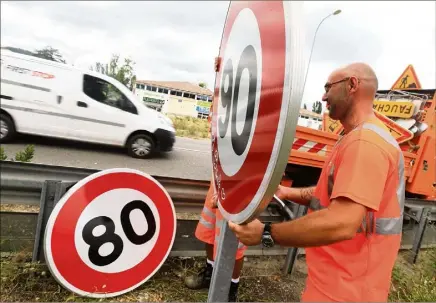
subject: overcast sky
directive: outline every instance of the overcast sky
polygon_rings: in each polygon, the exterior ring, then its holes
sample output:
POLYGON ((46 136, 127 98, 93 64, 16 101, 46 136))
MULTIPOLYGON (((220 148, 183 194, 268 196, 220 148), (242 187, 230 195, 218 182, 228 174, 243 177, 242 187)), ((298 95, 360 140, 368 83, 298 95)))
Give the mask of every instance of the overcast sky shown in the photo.
MULTIPOLYGON (((69 63, 87 68, 96 61, 107 62, 112 53, 119 53, 123 57, 129 56, 136 62, 135 69, 138 79, 175 81, 206 82, 211 89, 214 83, 213 61, 218 52, 229 1, 177 2, 160 1, 128 2, 74 2, 54 1, 46 2, 30 1, 5 2, 1 1, 1 45, 19 47, 31 50, 49 45, 60 50, 69 63)), ((323 23, 318 32, 309 71, 303 102, 310 103, 321 99, 324 84, 329 73, 336 68, 354 61, 366 62, 373 66, 379 78, 380 89, 389 89, 409 63, 413 65, 424 88, 435 88, 435 1, 367 2, 324 2, 305 2, 306 56, 309 56, 315 30, 321 20, 336 9, 341 9, 343 13, 329 18, 323 23)))

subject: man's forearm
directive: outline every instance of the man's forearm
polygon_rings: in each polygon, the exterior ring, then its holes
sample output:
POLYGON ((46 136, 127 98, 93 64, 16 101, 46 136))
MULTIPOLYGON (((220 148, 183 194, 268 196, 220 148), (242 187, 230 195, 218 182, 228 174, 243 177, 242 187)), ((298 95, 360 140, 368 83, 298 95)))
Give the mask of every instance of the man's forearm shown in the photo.
POLYGON ((290 187, 285 189, 285 195, 284 199, 303 205, 307 206, 313 196, 316 187, 298 188, 294 188, 290 187))
POLYGON ((352 235, 350 235, 350 229, 345 228, 338 220, 332 220, 331 210, 325 209, 310 214, 294 220, 281 223, 272 224, 271 229, 271 236, 277 244, 286 247, 309 247, 327 245, 340 241, 349 239, 352 235))

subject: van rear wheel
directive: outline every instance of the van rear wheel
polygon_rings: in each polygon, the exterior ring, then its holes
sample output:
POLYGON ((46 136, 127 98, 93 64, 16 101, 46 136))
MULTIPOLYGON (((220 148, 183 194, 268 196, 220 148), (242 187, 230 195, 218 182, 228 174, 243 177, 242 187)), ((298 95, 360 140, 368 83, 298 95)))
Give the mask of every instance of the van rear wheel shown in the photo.
POLYGON ((8 115, 4 114, 0 114, 0 142, 2 143, 10 141, 14 136, 16 132, 14 123, 10 117, 8 115))
POLYGON ((131 157, 136 158, 145 159, 151 157, 155 150, 155 143, 153 139, 149 136, 145 134, 139 134, 131 137, 128 141, 127 145, 128 153, 131 157))

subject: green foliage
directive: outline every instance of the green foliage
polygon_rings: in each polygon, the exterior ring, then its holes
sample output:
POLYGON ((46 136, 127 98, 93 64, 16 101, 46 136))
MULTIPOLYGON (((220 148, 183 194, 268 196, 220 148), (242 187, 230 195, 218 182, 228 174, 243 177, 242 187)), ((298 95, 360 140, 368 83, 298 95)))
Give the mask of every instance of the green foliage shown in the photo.
POLYGON ((54 48, 50 46, 46 46, 45 48, 35 50, 35 56, 41 58, 53 61, 62 63, 66 63, 66 62, 62 55, 60 54, 59 50, 54 48))
POLYGON ((13 47, 1 47, 1 49, 4 49, 9 50, 13 52, 26 55, 35 56, 36 54, 32 52, 21 48, 13 47))
POLYGON ((90 67, 91 70, 104 74, 117 80, 123 84, 131 90, 133 90, 133 86, 135 85, 136 80, 136 76, 134 73, 134 68, 135 62, 129 58, 125 58, 122 66, 120 62, 120 54, 113 54, 111 59, 109 63, 105 64, 96 61, 95 67, 90 67))
POLYGON ((0 147, 0 160, 3 161, 7 159, 7 155, 6 155, 3 147, 1 145, 0 147))
MULTIPOLYGON (((11 161, 24 162, 29 162, 33 159, 35 150, 33 145, 27 145, 23 151, 21 151, 17 152, 14 159, 12 158, 10 158, 11 161)), ((0 147, 0 160, 4 161, 7 160, 8 157, 5 152, 3 147, 0 147)))
POLYGON ((1 49, 6 49, 16 53, 32 56, 44 59, 62 63, 66 63, 65 59, 64 59, 59 50, 54 48, 50 46, 43 47, 45 48, 35 50, 34 52, 25 49, 14 47, 1 47, 1 49))
POLYGON ((201 82, 200 81, 199 86, 203 88, 207 88, 207 84, 205 82, 201 82))
POLYGON ((389 301, 398 302, 436 302, 436 249, 434 248, 420 251, 417 264, 412 265, 400 257, 396 263, 392 273, 392 284, 389 296, 389 301))
POLYGON ((173 123, 176 130, 176 134, 177 136, 193 138, 199 139, 200 138, 209 138, 210 133, 209 132, 209 124, 207 119, 203 119, 190 117, 180 116, 169 116, 173 123))
POLYGON ((318 114, 321 114, 322 110, 322 103, 319 101, 315 101, 317 102, 313 103, 312 110, 312 112, 314 112, 318 114))

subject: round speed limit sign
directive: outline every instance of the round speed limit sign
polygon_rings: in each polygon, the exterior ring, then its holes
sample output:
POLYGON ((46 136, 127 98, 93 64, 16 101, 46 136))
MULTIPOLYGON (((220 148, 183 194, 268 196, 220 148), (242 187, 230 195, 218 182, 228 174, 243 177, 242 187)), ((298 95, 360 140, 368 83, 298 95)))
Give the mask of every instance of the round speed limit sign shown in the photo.
POLYGON ((172 247, 176 231, 176 217, 172 200, 164 188, 152 177, 144 173, 130 169, 109 169, 94 174, 80 181, 68 191, 55 207, 47 223, 44 240, 45 259, 51 272, 60 284, 69 290, 83 296, 98 298, 115 296, 131 291, 152 277, 166 259, 172 247))
POLYGON ((279 184, 287 163, 297 123, 303 89, 304 75, 303 44, 301 32, 302 5, 297 1, 231 1, 225 22, 219 56, 221 63, 216 77, 212 121, 212 159, 215 189, 218 194, 218 207, 225 218, 236 223, 244 223, 257 216, 270 201, 279 184))

